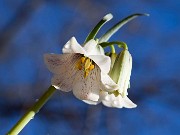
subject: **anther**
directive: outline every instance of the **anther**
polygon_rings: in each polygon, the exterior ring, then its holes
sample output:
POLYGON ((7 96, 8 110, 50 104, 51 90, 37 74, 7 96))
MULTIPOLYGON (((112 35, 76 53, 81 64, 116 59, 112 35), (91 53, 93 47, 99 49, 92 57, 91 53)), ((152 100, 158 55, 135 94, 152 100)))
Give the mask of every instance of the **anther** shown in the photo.
POLYGON ((90 59, 86 59, 85 64, 85 72, 88 68, 89 70, 89 68, 91 64, 91 63, 90 59))
POLYGON ((86 59, 85 57, 81 57, 81 63, 84 64, 86 59))
POLYGON ((89 74, 89 70, 86 70, 84 74, 84 78, 86 78, 89 74))
POLYGON ((93 70, 94 69, 94 65, 92 63, 89 68, 89 70, 93 70))
POLYGON ((80 70, 82 69, 81 60, 79 60, 76 64, 76 68, 80 70))

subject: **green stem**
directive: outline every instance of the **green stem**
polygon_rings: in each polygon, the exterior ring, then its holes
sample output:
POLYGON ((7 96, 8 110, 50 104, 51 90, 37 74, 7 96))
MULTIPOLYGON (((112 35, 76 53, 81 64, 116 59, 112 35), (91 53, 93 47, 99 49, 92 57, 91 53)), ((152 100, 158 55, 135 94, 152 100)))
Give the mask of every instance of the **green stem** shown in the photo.
POLYGON ((107 14, 107 15, 103 17, 104 18, 100 20, 98 24, 94 27, 92 31, 90 32, 85 41, 85 43, 92 39, 94 39, 100 29, 105 23, 109 21, 113 18, 112 14, 107 14))
POLYGON ((105 42, 98 44, 104 48, 110 46, 111 48, 111 46, 116 44, 116 46, 117 44, 119 48, 124 48, 122 49, 128 50, 128 45, 127 47, 126 43, 118 41, 113 41, 115 42, 105 42))
POLYGON ((147 16, 149 16, 149 14, 144 14, 136 13, 138 14, 134 14, 127 17, 120 21, 111 28, 99 39, 99 43, 105 42, 109 40, 111 37, 113 35, 123 26, 127 23, 136 18, 139 16, 144 16, 142 15, 147 16))
POLYGON ((35 114, 39 112, 39 111, 42 107, 49 99, 52 96, 56 89, 52 86, 51 85, 48 89, 41 97, 28 112, 17 122, 14 126, 7 134, 8 135, 15 135, 19 134, 20 131, 27 125, 30 120, 34 118, 35 114))
POLYGON ((110 46, 111 50, 111 53, 116 53, 114 45, 112 45, 110 46))

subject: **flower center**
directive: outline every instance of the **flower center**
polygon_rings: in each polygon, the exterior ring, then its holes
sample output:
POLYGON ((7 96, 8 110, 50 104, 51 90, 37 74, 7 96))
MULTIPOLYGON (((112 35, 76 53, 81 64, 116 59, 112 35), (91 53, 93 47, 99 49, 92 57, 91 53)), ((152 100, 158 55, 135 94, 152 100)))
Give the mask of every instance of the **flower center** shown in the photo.
POLYGON ((93 61, 86 57, 81 57, 76 64, 76 67, 78 70, 82 70, 83 68, 84 72, 84 78, 85 78, 89 75, 90 71, 94 69, 95 65, 94 66, 93 61))

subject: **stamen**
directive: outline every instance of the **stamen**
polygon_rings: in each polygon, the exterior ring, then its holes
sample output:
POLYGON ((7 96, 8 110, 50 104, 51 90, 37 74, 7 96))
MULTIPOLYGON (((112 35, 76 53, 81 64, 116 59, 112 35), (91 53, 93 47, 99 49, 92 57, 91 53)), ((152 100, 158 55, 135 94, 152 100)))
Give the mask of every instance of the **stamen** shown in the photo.
POLYGON ((85 57, 81 57, 81 63, 84 64, 86 59, 85 57))
POLYGON ((89 70, 86 70, 84 74, 84 78, 86 78, 89 74, 89 70))
POLYGON ((77 64, 76 67, 77 69, 81 70, 82 68, 83 67, 79 64, 77 64))
POLYGON ((120 93, 118 91, 119 90, 114 91, 113 93, 115 96, 116 98, 120 93))
POLYGON ((90 71, 94 69, 94 65, 92 63, 89 68, 90 71))
POLYGON ((90 71, 94 69, 95 67, 95 65, 91 63, 93 63, 93 61, 92 60, 86 57, 82 57, 77 61, 76 66, 76 67, 79 71, 80 70, 84 69, 84 78, 85 78, 89 75, 90 71))
POLYGON ((76 64, 76 68, 80 70, 82 69, 81 60, 79 60, 76 64))
POLYGON ((89 68, 91 64, 91 62, 89 58, 87 60, 86 58, 85 65, 85 72, 88 68, 89 70, 89 68))
POLYGON ((108 92, 109 95, 114 94, 115 98, 116 97, 120 94, 118 91, 119 90, 116 90, 112 92, 108 92))

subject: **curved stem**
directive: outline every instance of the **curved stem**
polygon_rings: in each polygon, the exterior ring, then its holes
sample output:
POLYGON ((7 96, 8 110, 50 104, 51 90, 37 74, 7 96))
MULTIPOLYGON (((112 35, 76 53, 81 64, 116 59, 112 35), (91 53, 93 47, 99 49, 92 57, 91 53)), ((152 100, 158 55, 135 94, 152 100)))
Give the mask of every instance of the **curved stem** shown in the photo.
POLYGON ((99 22, 93 29, 89 34, 86 39, 85 42, 85 43, 92 39, 94 39, 100 29, 105 23, 109 21, 113 18, 112 14, 107 14, 107 15, 103 17, 103 19, 99 21, 99 22))
POLYGON ((137 13, 135 14, 133 14, 127 17, 120 21, 111 28, 99 39, 99 43, 105 42, 109 40, 111 37, 113 35, 123 26, 127 23, 136 18, 139 16, 144 16, 142 15, 147 16, 149 16, 149 14, 145 14, 137 13))
POLYGON ((52 96, 56 89, 54 88, 56 87, 50 86, 48 89, 41 97, 28 112, 17 122, 14 126, 7 134, 8 135, 15 135, 19 134, 20 131, 27 125, 30 120, 34 118, 35 114, 39 112, 39 111, 43 106, 49 99, 52 96))
POLYGON ((115 49, 114 45, 110 45, 111 51, 111 53, 115 53, 116 52, 115 49))
POLYGON ((124 48, 122 49, 128 50, 128 45, 127 47, 126 43, 118 41, 113 41, 115 42, 105 42, 98 44, 104 48, 110 46, 110 47, 115 44, 118 45, 119 48, 124 48))

